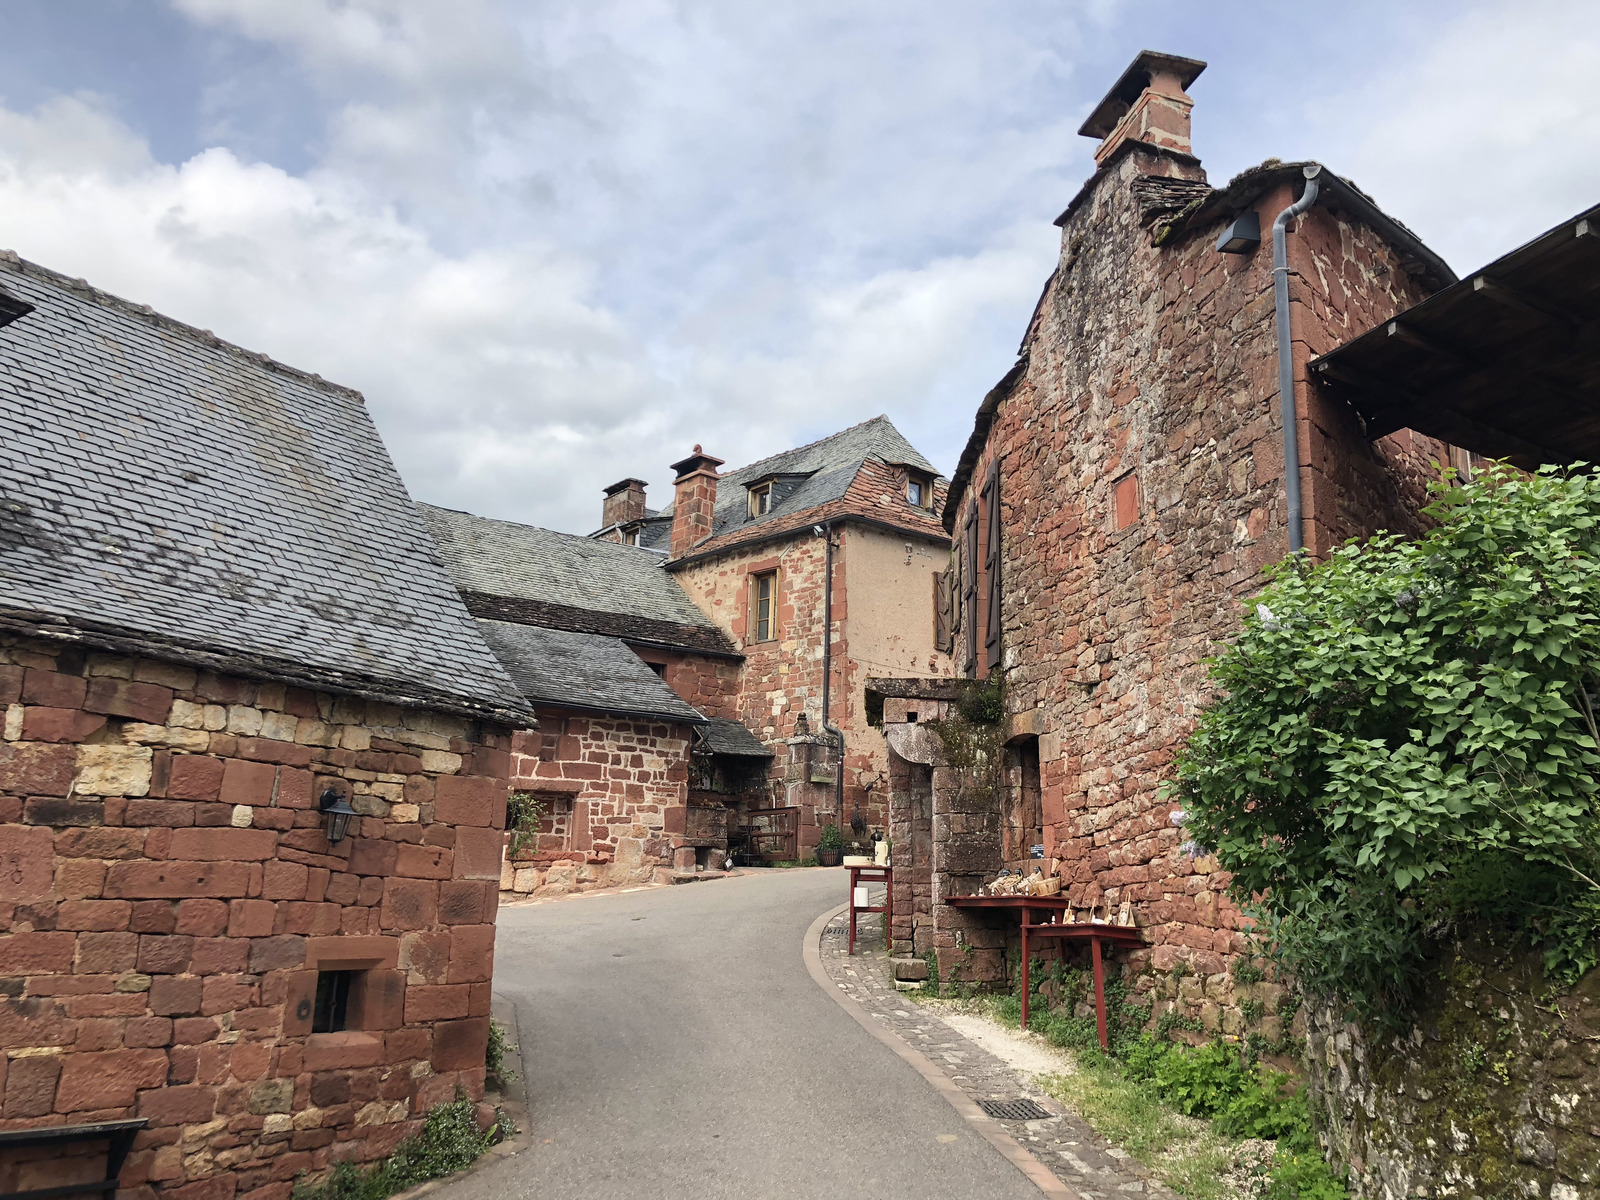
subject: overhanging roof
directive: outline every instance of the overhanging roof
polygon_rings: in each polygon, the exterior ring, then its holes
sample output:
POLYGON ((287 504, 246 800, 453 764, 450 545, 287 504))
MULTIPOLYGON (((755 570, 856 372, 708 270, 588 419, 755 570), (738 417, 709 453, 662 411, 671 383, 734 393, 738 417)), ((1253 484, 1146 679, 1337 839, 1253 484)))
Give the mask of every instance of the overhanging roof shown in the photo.
POLYGON ((1406 427, 1491 458, 1504 458, 1527 470, 1543 463, 1600 462, 1600 208, 1599 204, 1309 364, 1314 377, 1357 408, 1372 439, 1406 427))

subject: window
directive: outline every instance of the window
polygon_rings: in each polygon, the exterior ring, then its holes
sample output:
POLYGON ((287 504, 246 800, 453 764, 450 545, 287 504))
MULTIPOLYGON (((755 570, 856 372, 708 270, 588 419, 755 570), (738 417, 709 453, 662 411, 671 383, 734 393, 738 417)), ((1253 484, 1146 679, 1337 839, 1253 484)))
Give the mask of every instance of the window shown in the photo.
POLYGON ((650 662, 646 664, 653 673, 664 679, 667 664, 663 663, 650 662))
POLYGON ((623 533, 622 538, 623 545, 637 546, 639 539, 639 531, 635 529, 623 533))
POLYGON ((907 491, 907 498, 910 504, 916 507, 931 510, 933 501, 933 489, 931 480, 922 475, 912 473, 908 476, 907 491))
POLYGON ((312 1026, 312 1033, 328 1033, 346 1030, 352 979, 358 973, 351 970, 325 970, 318 972, 312 1026))
POLYGON ((776 640, 776 571, 752 576, 752 618, 753 640, 759 642, 776 640))
POLYGON ((771 512, 773 484, 769 482, 752 486, 749 490, 749 517, 754 518, 766 515, 771 512))

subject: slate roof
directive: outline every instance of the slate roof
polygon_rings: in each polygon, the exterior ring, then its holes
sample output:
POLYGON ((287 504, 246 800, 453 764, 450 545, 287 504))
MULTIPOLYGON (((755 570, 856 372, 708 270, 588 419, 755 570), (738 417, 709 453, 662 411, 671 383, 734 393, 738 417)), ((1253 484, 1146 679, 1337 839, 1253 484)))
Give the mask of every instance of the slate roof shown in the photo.
POLYGON ((565 708, 628 716, 639 716, 702 725, 707 719, 676 695, 625 643, 616 638, 496 620, 478 620, 476 625, 529 701, 565 708))
POLYGON ((469 609, 476 617, 521 622, 712 654, 738 656, 726 634, 699 608, 663 566, 663 558, 653 551, 423 504, 418 506, 469 609))
POLYGON ((745 726, 739 721, 725 718, 709 718, 708 723, 701 731, 706 747, 711 753, 741 757, 773 758, 774 754, 745 726))
POLYGON ((468 616, 358 394, 295 370, 8 254, 0 254, 0 284, 36 309, 0 330, 0 625, 249 675, 527 724, 528 709, 468 616))

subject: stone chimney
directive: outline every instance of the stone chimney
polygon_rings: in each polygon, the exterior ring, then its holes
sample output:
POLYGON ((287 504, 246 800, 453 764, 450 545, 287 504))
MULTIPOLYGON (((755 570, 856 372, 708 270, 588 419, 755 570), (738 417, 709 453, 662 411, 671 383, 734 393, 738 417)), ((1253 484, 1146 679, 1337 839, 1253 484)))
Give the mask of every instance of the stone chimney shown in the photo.
POLYGON ((634 478, 627 478, 604 488, 605 498, 603 505, 602 528, 607 528, 644 519, 646 512, 646 481, 634 478))
POLYGON ((669 556, 675 559, 683 556, 711 533, 718 478, 717 467, 723 464, 724 460, 703 454, 698 443, 690 456, 672 465, 675 475, 675 494, 669 556))
POLYGON ((1080 135, 1103 139, 1094 156, 1100 166, 1124 143, 1134 142, 1193 156, 1189 116, 1194 103, 1185 90, 1206 67, 1203 61, 1143 50, 1079 129, 1080 135))

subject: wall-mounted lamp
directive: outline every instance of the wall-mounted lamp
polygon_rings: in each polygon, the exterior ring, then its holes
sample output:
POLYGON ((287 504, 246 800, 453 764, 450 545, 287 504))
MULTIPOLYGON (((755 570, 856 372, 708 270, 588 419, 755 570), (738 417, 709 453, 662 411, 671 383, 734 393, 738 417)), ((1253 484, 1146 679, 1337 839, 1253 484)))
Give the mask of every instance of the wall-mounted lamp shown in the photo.
POLYGON ((333 786, 328 786, 319 797, 319 808, 324 817, 326 837, 330 844, 336 844, 346 836, 351 818, 359 815, 347 802, 343 793, 333 786))
POLYGON ((1261 238, 1259 214, 1253 209, 1241 214, 1221 235, 1216 244, 1216 250, 1221 253, 1246 254, 1251 252, 1261 244, 1261 238))

